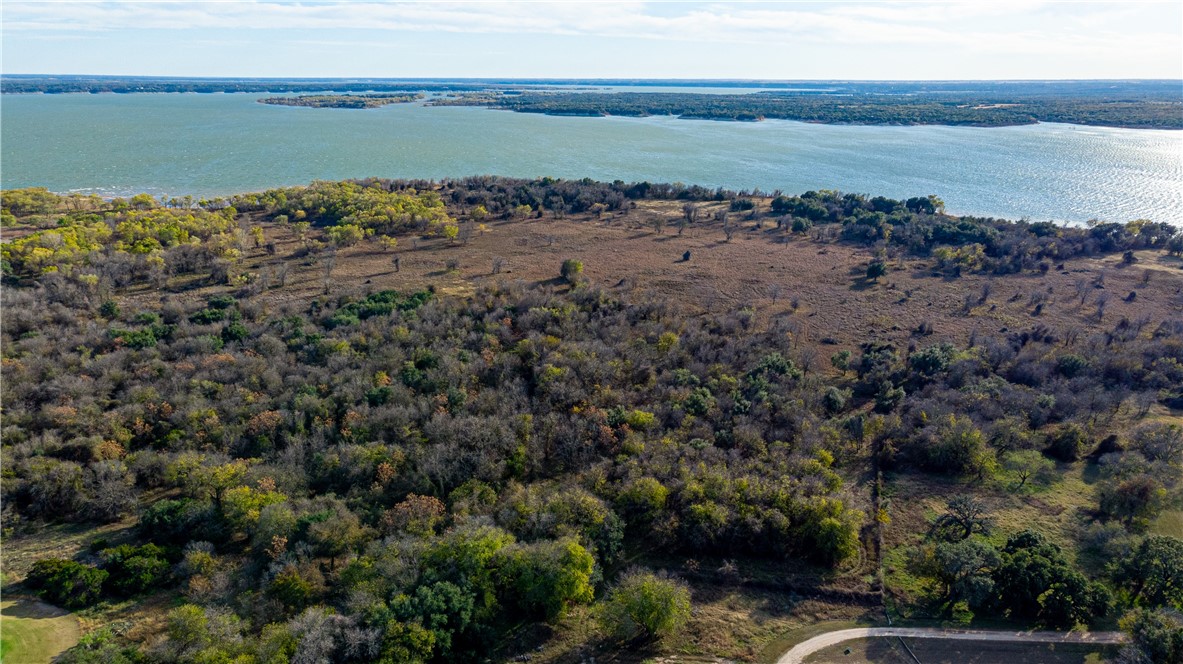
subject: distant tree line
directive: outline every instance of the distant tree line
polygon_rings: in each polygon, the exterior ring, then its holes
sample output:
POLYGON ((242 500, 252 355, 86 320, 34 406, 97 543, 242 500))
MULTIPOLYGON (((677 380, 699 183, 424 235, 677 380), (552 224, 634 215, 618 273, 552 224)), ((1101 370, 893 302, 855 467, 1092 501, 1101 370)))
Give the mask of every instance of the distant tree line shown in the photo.
POLYGON ((1050 96, 954 93, 884 95, 880 94, 795 94, 787 93, 717 94, 637 92, 534 92, 460 94, 432 101, 431 105, 476 105, 522 112, 577 116, 675 116, 688 119, 747 121, 776 119, 833 124, 902 125, 963 125, 993 127, 1052 122, 1137 128, 1183 129, 1183 100, 1177 89, 1173 95, 1156 94, 1141 98, 1114 98, 1108 95, 1050 96))
POLYGON ((424 95, 420 93, 383 93, 379 94, 310 95, 306 95, 262 98, 257 101, 262 104, 320 108, 331 108, 362 109, 377 108, 388 104, 407 103, 423 99, 424 95))

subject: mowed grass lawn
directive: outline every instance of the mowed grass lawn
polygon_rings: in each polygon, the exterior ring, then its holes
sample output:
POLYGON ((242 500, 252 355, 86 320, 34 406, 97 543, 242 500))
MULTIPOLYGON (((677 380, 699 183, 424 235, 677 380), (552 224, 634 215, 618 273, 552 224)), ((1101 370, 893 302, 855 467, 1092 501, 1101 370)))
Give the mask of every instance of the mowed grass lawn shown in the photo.
MULTIPOLYGON (((905 638, 907 645, 923 664, 1014 664, 1022 662, 1038 662, 1042 664, 1099 664, 1116 654, 1118 647, 1081 644, 1027 644, 1011 642, 994 643, 975 641, 905 638)), ((894 637, 877 637, 853 640, 834 645, 810 655, 805 661, 809 664, 862 664, 866 663, 887 664, 911 664, 915 662, 894 637)))
POLYGON ((10 599, 0 602, 0 660, 5 664, 46 664, 59 654, 77 643, 81 634, 79 623, 74 615, 45 603, 30 599, 10 599))

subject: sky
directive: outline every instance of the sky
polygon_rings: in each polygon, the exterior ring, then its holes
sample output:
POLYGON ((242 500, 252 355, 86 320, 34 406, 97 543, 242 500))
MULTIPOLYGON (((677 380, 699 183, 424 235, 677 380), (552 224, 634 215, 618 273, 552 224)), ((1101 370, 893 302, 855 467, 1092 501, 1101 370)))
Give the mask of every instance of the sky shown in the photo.
POLYGON ((260 77, 347 77, 844 79, 854 80, 1183 78, 1183 2, 1032 2, 1008 0, 965 2, 301 2, 73 2, 4 0, 1 5, 2 73, 260 77))

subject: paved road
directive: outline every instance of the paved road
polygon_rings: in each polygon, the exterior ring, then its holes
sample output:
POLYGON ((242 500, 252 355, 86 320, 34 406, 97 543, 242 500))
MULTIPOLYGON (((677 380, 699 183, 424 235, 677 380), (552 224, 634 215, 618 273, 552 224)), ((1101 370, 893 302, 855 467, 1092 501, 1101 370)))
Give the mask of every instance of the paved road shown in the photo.
POLYGON ((1121 632, 1068 632, 1036 631, 1031 632, 1017 631, 958 630, 954 629, 890 627, 860 628, 839 630, 819 635, 796 645, 777 660, 777 664, 801 664, 807 656, 826 647, 850 640, 869 637, 888 637, 933 638, 978 641, 1047 643, 1080 643, 1113 644, 1125 642, 1126 636, 1121 632))

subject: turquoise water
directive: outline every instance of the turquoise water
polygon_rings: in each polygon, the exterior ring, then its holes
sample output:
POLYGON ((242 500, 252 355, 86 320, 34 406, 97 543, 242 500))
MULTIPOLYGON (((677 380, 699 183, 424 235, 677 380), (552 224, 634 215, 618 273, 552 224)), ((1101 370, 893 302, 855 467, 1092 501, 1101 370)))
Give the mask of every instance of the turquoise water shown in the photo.
POLYGON ((231 94, 7 95, 0 99, 0 181, 4 188, 31 186, 114 195, 134 194, 216 196, 325 179, 375 176, 436 179, 476 174, 660 181, 795 193, 822 188, 895 197, 937 194, 952 213, 1083 222, 1092 218, 1117 221, 1144 218, 1183 224, 1183 132, 1113 129, 1050 124, 1003 128, 834 126, 780 121, 740 123, 652 118, 591 118, 557 117, 473 108, 393 105, 371 110, 315 109, 256 104, 259 95, 231 94))

